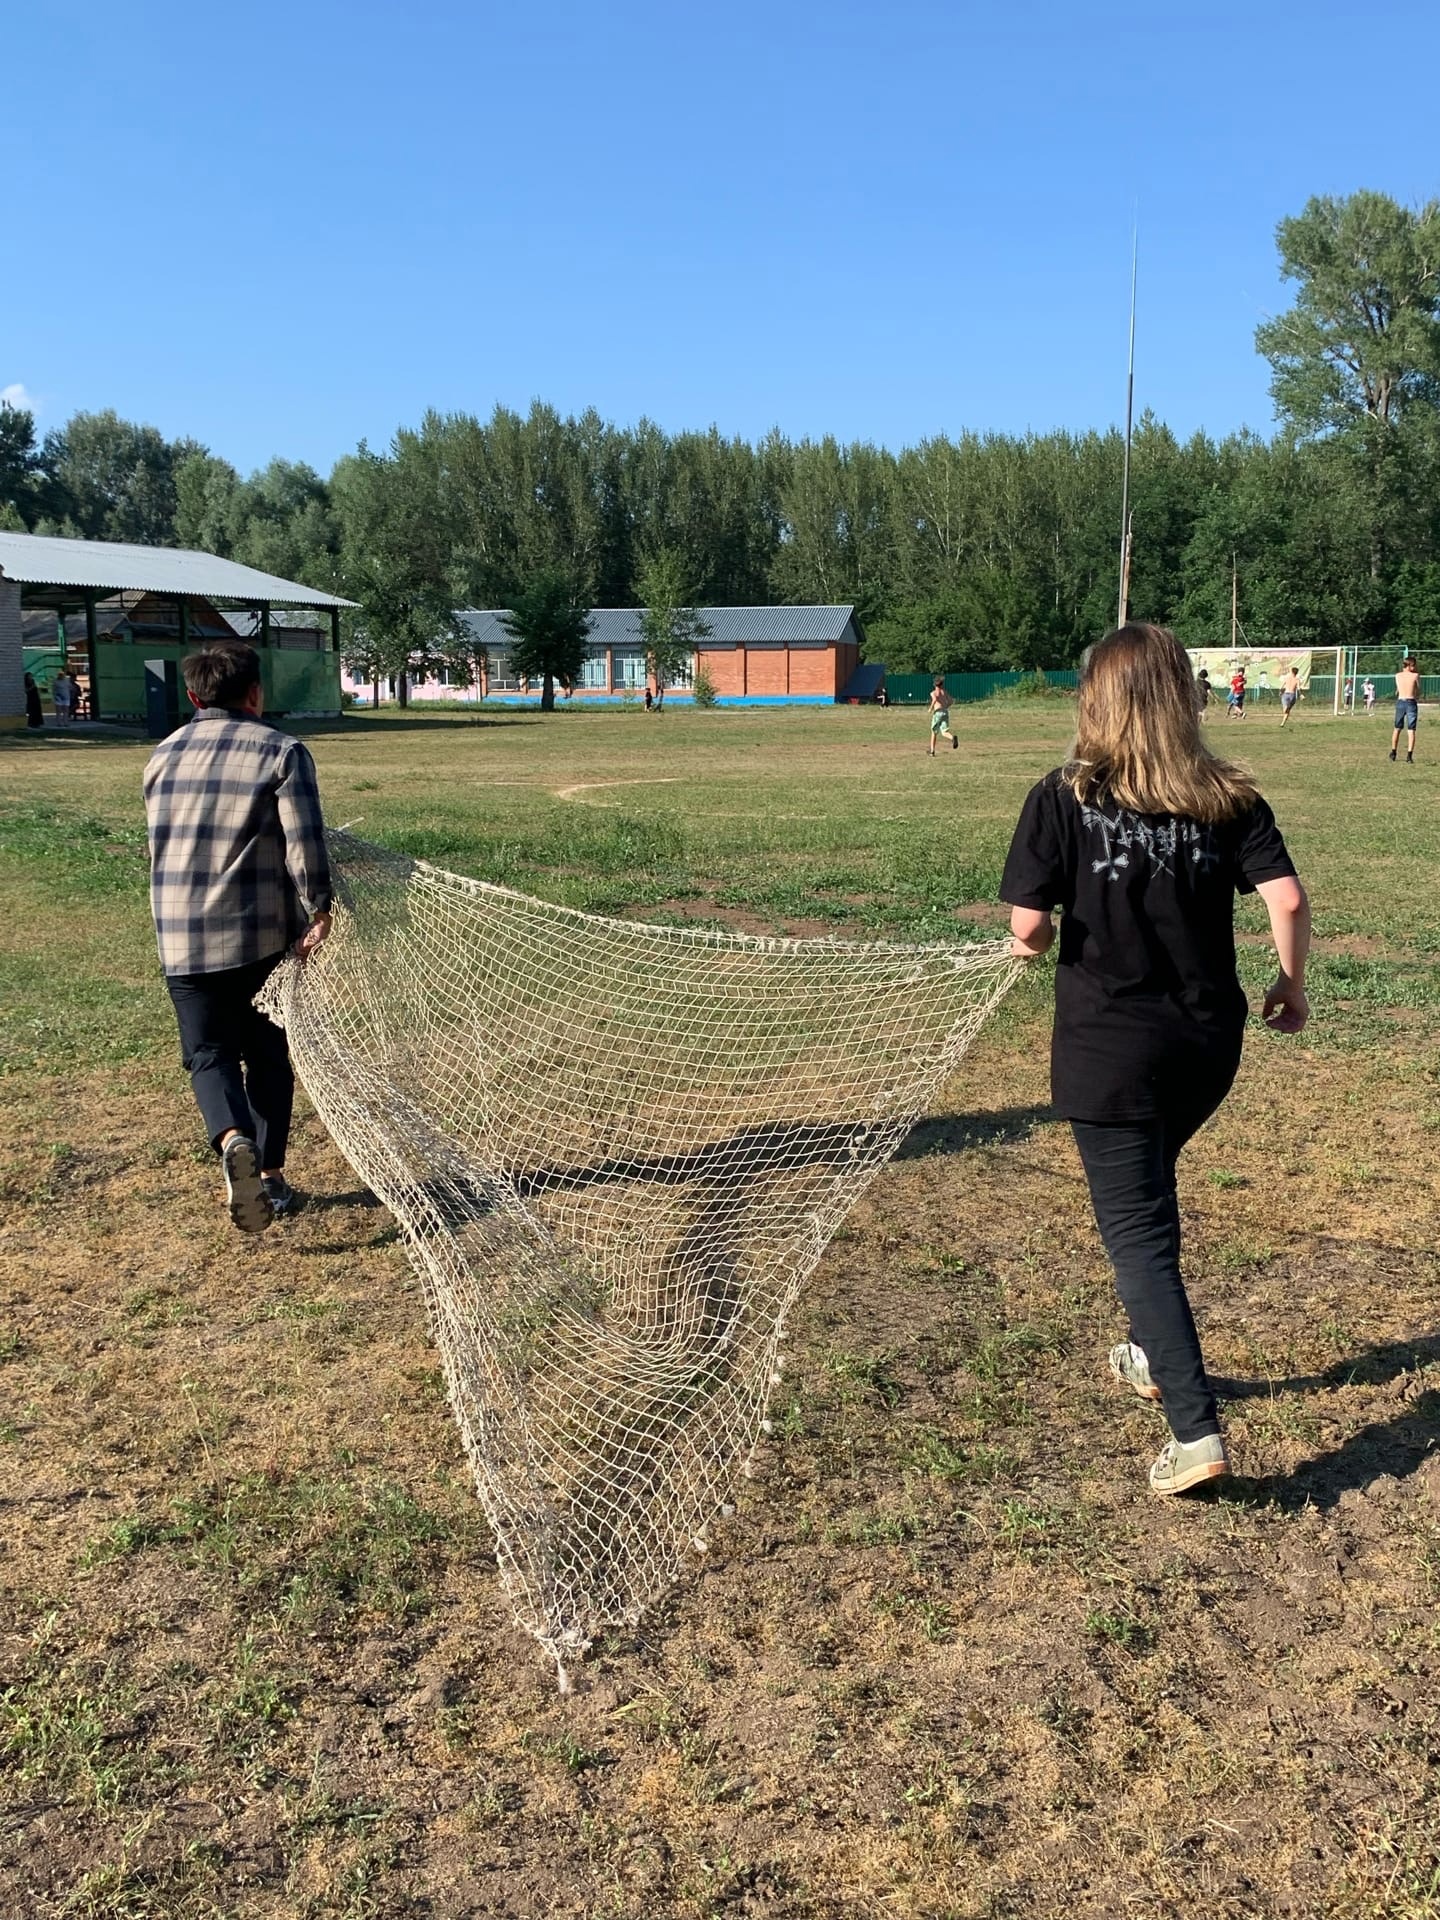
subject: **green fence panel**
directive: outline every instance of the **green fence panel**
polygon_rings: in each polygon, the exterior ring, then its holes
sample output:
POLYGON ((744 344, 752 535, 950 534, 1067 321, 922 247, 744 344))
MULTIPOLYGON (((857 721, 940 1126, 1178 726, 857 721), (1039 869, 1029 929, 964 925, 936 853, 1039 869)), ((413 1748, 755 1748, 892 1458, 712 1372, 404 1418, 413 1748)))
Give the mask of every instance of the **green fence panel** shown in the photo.
POLYGON ((60 648, 22 647, 23 669, 33 677, 39 690, 48 695, 54 675, 63 663, 64 655, 60 648))
MULTIPOLYGON (((953 704, 983 701, 1034 676, 1014 672, 945 674, 944 682, 953 704)), ((887 673, 884 684, 889 704, 927 706, 935 675, 887 673)), ((1306 689, 1307 703, 1315 710, 1333 711, 1336 677, 1332 674, 1313 674, 1306 689)), ((1246 707, 1279 707, 1279 685, 1260 688, 1253 678, 1247 686, 1246 707)), ((1078 670, 1045 670, 1043 678, 1050 687, 1072 690, 1078 685, 1078 670)), ((1394 699, 1393 669, 1387 673, 1372 672, 1377 690, 1377 707, 1394 699)), ((1440 700, 1440 674, 1421 676, 1421 699, 1440 700)), ((1212 678, 1212 706, 1226 707, 1228 686, 1212 678)), ((1362 671, 1356 679, 1356 701, 1363 706, 1362 686, 1366 674, 1362 671)))
MULTIPOLYGON (((1026 680, 1034 679, 1036 675, 1015 671, 946 674, 942 677, 953 704, 983 701, 1026 680)), ((927 706, 935 677, 931 674, 911 674, 887 673, 885 679, 886 700, 892 704, 927 706)), ((1046 684, 1053 687, 1073 690, 1078 682, 1077 670, 1045 670, 1043 677, 1046 684)))
MULTIPOLYGON (((335 652, 280 648, 259 648, 266 710, 273 714, 332 716, 340 713, 340 658, 335 652)), ((95 650, 97 687, 96 710, 101 719, 143 720, 145 716, 144 662, 151 659, 180 661, 193 647, 159 641, 98 642, 95 650)))
POLYGON ((316 716, 335 716, 341 711, 339 655, 329 651, 274 648, 261 651, 267 708, 279 713, 316 716))
POLYGON ((163 643, 149 643, 142 649, 128 643, 98 643, 95 649, 95 679, 92 708, 97 718, 126 720, 145 719, 144 660, 152 658, 179 660, 187 649, 163 643))

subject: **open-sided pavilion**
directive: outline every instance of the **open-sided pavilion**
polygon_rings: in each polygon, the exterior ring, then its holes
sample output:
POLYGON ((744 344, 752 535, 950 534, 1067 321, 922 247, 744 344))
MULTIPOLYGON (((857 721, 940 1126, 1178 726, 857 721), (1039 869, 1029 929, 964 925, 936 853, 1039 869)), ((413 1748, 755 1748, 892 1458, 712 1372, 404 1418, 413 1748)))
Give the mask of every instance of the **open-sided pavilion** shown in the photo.
POLYGON ((321 715, 340 712, 339 616, 353 601, 204 552, 0 531, 0 728, 24 723, 23 614, 31 609, 52 609, 63 626, 64 650, 72 660, 78 653, 76 626, 82 622, 92 718, 129 720, 145 716, 145 660, 177 660, 200 639, 213 637, 215 614, 234 610, 247 616, 238 625, 260 652, 268 712, 321 715), (279 609, 309 609, 318 616, 299 645, 297 629, 270 617, 279 609), (118 603, 137 618, 115 621, 100 617, 118 603))

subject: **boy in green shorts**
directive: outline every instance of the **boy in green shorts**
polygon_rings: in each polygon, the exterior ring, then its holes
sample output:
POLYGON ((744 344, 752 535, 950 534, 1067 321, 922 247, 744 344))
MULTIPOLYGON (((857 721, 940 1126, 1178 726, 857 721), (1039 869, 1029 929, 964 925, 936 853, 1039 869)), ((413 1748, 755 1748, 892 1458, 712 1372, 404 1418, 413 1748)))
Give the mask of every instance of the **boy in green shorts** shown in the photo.
POLYGON ((945 688, 943 678, 937 676, 929 701, 930 727, 929 755, 934 757, 938 738, 943 737, 949 740, 952 747, 958 749, 958 739, 950 733, 948 717, 950 706, 950 698, 945 688))

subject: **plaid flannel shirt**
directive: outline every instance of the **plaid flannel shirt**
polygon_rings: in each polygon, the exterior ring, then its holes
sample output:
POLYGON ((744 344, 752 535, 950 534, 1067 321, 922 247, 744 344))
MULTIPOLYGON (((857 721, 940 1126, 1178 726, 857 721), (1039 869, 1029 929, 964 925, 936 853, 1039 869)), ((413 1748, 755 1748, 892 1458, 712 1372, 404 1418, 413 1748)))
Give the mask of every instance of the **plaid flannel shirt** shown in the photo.
POLYGON ((166 975, 210 973, 246 965, 278 953, 299 937, 314 914, 331 908, 331 881, 314 763, 305 745, 268 724, 237 710, 208 707, 158 745, 145 769, 144 786, 151 856, 151 901, 162 967, 166 975))

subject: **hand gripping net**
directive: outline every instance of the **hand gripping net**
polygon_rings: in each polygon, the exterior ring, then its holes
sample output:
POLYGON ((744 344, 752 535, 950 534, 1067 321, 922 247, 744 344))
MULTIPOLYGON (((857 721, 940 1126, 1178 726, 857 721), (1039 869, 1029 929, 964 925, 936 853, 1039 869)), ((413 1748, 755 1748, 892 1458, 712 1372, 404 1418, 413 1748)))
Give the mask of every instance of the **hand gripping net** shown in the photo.
POLYGON ((311 961, 278 969, 266 994, 312 1102, 352 1166, 396 1216, 421 1278, 453 1405, 518 1619, 562 1665, 606 1624, 631 1624, 678 1573, 751 1456, 762 1428, 787 1313, 838 1224, 898 1144, 1020 970, 1003 942, 950 947, 771 939, 594 917, 410 861, 342 833, 331 836, 339 896, 332 935, 311 961))

